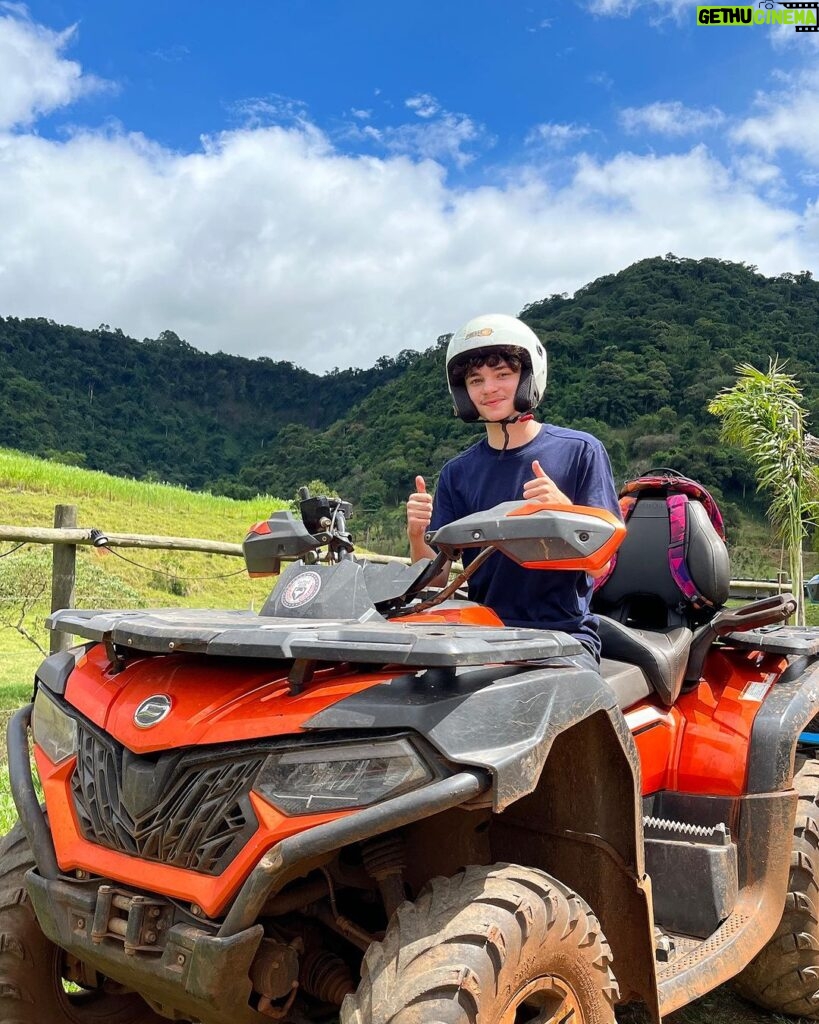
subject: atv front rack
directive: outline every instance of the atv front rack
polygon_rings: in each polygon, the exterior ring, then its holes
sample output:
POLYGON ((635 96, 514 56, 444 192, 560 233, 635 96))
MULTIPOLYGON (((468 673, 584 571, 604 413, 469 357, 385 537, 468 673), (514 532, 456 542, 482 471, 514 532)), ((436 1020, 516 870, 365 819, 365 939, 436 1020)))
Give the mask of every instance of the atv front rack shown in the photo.
POLYGON ((391 621, 320 620, 261 616, 245 611, 170 609, 145 611, 67 610, 55 611, 46 621, 47 627, 111 646, 120 652, 133 651, 160 654, 183 652, 228 657, 440 667, 451 667, 533 661, 582 653, 581 643, 560 631, 437 623, 426 624, 391 621))

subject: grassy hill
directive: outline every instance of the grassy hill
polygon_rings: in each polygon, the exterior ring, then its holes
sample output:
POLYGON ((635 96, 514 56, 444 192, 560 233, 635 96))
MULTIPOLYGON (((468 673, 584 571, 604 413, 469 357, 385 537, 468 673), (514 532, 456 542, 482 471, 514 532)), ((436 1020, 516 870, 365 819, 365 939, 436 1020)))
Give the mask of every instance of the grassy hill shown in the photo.
MULTIPOLYGON (((288 507, 286 501, 264 495, 246 502, 161 484, 150 484, 50 462, 0 448, 0 523, 45 527, 53 526, 55 504, 75 504, 78 509, 78 525, 82 528, 96 527, 111 532, 197 537, 241 543, 250 525, 267 517, 272 510, 288 507)), ((108 577, 115 589, 118 584, 137 593, 142 602, 231 607, 246 607, 265 599, 271 582, 247 577, 241 560, 230 556, 154 550, 116 549, 141 566, 125 562, 115 554, 103 554, 89 547, 78 548, 79 571, 108 577)), ((30 545, 8 559, 50 557, 50 547, 30 545)))

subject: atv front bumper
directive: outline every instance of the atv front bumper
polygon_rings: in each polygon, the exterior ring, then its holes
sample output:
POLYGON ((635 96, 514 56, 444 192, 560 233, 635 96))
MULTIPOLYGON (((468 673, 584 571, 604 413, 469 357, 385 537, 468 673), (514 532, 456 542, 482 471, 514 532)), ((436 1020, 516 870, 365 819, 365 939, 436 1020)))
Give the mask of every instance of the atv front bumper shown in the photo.
POLYGON ((491 787, 490 774, 481 770, 465 770, 424 787, 284 839, 262 856, 236 897, 222 923, 211 921, 201 928, 182 922, 169 927, 159 949, 128 949, 126 941, 93 933, 103 879, 82 883, 61 874, 48 823, 36 795, 29 758, 28 737, 32 705, 16 711, 8 726, 8 748, 12 794, 24 829, 29 840, 36 865, 26 876, 32 902, 43 933, 53 942, 103 974, 127 986, 149 1000, 213 1024, 260 1024, 271 1019, 250 1007, 251 986, 249 972, 264 932, 257 920, 266 901, 301 872, 301 865, 345 846, 470 802, 491 787))
POLYGON ((96 890, 82 889, 66 881, 45 879, 34 870, 27 873, 27 886, 41 929, 50 940, 96 970, 157 1003, 213 1024, 258 1024, 271 1018, 253 1010, 249 1004, 251 993, 249 971, 263 935, 263 926, 255 925, 235 936, 220 938, 188 925, 175 925, 169 931, 161 953, 126 953, 124 944, 110 937, 96 943, 92 937, 97 897, 96 890))

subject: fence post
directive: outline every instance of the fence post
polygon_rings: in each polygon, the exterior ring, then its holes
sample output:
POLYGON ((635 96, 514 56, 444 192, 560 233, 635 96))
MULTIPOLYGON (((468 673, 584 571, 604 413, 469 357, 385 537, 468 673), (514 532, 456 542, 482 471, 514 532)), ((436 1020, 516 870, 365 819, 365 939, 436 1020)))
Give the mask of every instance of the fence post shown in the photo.
MULTIPOLYGON (((76 544, 54 543, 53 551, 51 611, 74 607, 75 591, 76 544)), ((55 528, 75 529, 77 525, 77 505, 57 505, 55 508, 54 523, 55 528)), ((69 649, 71 645, 71 638, 68 634, 55 630, 50 633, 50 654, 69 649)))

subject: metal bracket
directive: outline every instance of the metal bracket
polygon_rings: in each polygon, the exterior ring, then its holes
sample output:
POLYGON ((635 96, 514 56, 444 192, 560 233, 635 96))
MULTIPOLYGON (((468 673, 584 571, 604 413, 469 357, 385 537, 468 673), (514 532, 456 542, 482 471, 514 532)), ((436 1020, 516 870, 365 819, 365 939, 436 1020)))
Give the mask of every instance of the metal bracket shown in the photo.
POLYGON ((291 695, 297 695, 304 691, 305 686, 311 682, 314 675, 317 662, 313 659, 296 659, 288 675, 289 691, 291 695))
POLYGON ((108 655, 110 671, 112 675, 120 674, 125 668, 125 660, 118 650, 109 633, 105 635, 103 640, 107 656, 108 655))
POLYGON ((151 899, 141 895, 131 894, 108 885, 101 885, 98 890, 91 935, 92 942, 99 944, 107 937, 123 942, 126 955, 133 955, 138 952, 162 954, 165 934, 172 923, 172 907, 164 901, 151 899))

